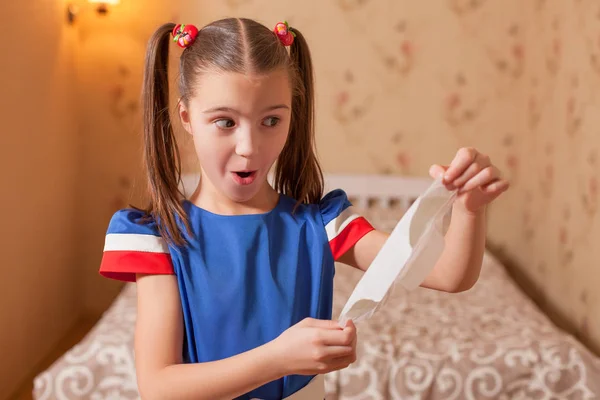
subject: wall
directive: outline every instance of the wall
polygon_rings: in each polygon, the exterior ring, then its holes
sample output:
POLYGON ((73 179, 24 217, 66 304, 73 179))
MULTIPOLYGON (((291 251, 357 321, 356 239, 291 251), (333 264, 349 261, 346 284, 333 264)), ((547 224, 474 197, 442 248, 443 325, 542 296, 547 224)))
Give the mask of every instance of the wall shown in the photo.
POLYGON ((492 238, 508 259, 514 260, 517 278, 530 286, 537 301, 558 322, 600 353, 600 295, 597 289, 600 282, 599 258, 600 222, 598 188, 599 181, 600 119, 600 3, 592 1, 574 1, 548 0, 532 2, 524 9, 516 20, 520 28, 515 37, 523 63, 516 79, 523 92, 517 100, 521 111, 497 152, 505 161, 517 188, 494 216, 492 238), (511 226, 501 221, 515 221, 511 226))
POLYGON ((599 87, 600 83, 600 5, 592 0, 481 1, 451 0, 440 2, 353 0, 315 2, 249 0, 231 0, 224 2, 183 2, 187 20, 198 24, 225 16, 247 16, 271 26, 284 19, 304 33, 311 46, 317 77, 317 129, 319 153, 325 171, 426 175, 431 163, 449 163, 458 147, 470 145, 488 154, 512 182, 511 190, 493 205, 490 214, 490 242, 519 280, 552 318, 600 353, 600 293, 593 289, 600 284, 600 271, 596 266, 600 255, 600 224, 598 212, 598 152, 600 145, 599 87))
POLYGON ((82 132, 78 179, 79 185, 79 218, 77 231, 79 239, 77 257, 80 262, 83 306, 87 315, 98 315, 104 311, 123 286, 119 283, 100 277, 98 273, 106 229, 112 215, 116 210, 133 204, 140 207, 144 205, 145 184, 142 163, 141 89, 145 53, 147 42, 155 28, 174 19, 177 12, 177 2, 154 1, 123 1, 117 6, 111 8, 110 14, 102 19, 92 13, 84 14, 78 24, 78 56, 76 66, 78 73, 79 120, 82 132))
MULTIPOLYGON (((552 317, 600 352, 600 317, 600 294, 592 289, 600 283, 600 271, 595 267, 599 255, 598 178, 599 121, 597 88, 600 83, 600 6, 592 0, 479 1, 451 0, 436 3, 401 0, 339 0, 324 2, 233 0, 220 2, 184 0, 175 4, 122 2, 129 16, 144 12, 144 20, 117 17, 97 31, 95 39, 82 39, 80 72, 88 98, 83 106, 82 201, 80 236, 84 238, 80 254, 86 310, 101 312, 121 286, 97 277, 105 228, 113 210, 141 197, 142 174, 140 165, 139 102, 143 52, 147 38, 157 25, 167 20, 201 25, 224 16, 249 16, 271 26, 285 18, 304 33, 311 45, 317 77, 317 144, 325 172, 387 173, 425 176, 431 163, 449 163, 458 147, 475 146, 490 157, 512 181, 512 189, 493 205, 490 215, 490 243, 503 257, 514 275, 552 317), (105 51, 116 56, 106 60, 105 51), (113 104, 111 112, 102 111, 113 104)), ((184 146, 187 168, 195 168, 191 148, 184 146)))
POLYGON ((80 312, 77 275, 73 257, 74 244, 74 203, 77 136, 72 97, 74 42, 73 32, 64 23, 64 6, 63 1, 35 0, 26 2, 3 2, 0 6, 0 23, 3 39, 0 44, 2 71, 0 75, 0 118, 2 129, 0 136, 0 152, 2 228, 0 232, 2 255, 0 290, 0 399, 6 398, 74 323, 80 312))

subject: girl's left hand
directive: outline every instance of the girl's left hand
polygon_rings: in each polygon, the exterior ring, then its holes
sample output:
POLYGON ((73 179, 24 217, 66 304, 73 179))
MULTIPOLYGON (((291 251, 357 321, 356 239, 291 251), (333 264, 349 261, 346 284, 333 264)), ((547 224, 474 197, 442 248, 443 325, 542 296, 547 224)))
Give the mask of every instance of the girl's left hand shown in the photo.
POLYGON ((455 157, 449 166, 443 166, 435 164, 431 166, 429 173, 434 179, 444 174, 443 184, 450 190, 458 189, 457 203, 468 213, 475 214, 509 188, 509 182, 502 178, 499 170, 491 163, 490 158, 486 155, 482 154, 473 148, 461 148, 457 152, 455 157))

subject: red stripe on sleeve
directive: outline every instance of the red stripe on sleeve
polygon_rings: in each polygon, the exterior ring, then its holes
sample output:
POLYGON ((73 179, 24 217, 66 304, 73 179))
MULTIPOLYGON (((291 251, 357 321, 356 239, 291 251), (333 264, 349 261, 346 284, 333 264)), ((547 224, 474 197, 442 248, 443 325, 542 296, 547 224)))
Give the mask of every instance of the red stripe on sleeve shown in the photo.
POLYGON ((138 252, 128 251, 104 251, 99 273, 104 277, 128 282, 136 282, 136 273, 155 274, 174 274, 174 272, 170 254, 166 253, 138 252))
POLYGON ((366 234, 375 228, 363 217, 358 217, 351 222, 333 239, 329 242, 333 256, 336 261, 347 251, 353 246, 366 234))

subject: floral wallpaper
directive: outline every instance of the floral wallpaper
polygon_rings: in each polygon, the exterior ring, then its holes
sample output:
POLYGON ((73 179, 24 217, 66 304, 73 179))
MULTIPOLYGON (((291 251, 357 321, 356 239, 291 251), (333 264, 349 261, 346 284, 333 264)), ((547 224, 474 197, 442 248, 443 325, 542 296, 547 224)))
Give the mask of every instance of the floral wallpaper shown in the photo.
POLYGON ((238 0, 210 6, 208 12, 190 2, 182 6, 190 20, 206 21, 225 16, 250 16, 268 25, 286 19, 305 34, 310 44, 316 70, 318 149, 325 171, 342 172, 426 175, 431 162, 448 163, 459 146, 474 146, 489 155, 511 181, 513 188, 490 208, 489 243, 515 276, 550 316, 596 350, 600 350, 600 297, 595 289, 600 283, 599 252, 600 226, 598 189, 600 134, 600 3, 592 0, 550 0, 520 1, 450 0, 434 2, 387 0, 342 0, 313 3, 285 1, 238 0))
MULTIPOLYGON (((473 146, 488 154, 512 182, 511 190, 495 203, 489 213, 489 243, 515 277, 554 320, 600 353, 600 278, 600 245, 599 193, 600 109, 600 3, 593 0, 444 0, 433 2, 401 0, 361 0, 303 1, 231 0, 220 2, 181 0, 166 14, 175 21, 200 25, 225 16, 253 17, 269 26, 284 19, 303 32, 310 44, 316 74, 318 151, 325 172, 400 174, 426 176, 431 163, 449 163, 458 147, 473 146)), ((138 55, 134 64, 116 72, 113 86, 107 93, 114 101, 113 118, 124 122, 123 113, 137 113, 138 107, 124 82, 133 79, 141 82, 142 59, 138 55)), ((117 194, 134 178, 123 177, 122 163, 108 173, 117 194)), ((137 148, 130 144, 127 148, 132 177, 138 172, 137 148)), ((196 168, 189 146, 184 150, 186 169, 196 168)), ((118 200, 112 200, 102 218, 111 214, 118 200)))

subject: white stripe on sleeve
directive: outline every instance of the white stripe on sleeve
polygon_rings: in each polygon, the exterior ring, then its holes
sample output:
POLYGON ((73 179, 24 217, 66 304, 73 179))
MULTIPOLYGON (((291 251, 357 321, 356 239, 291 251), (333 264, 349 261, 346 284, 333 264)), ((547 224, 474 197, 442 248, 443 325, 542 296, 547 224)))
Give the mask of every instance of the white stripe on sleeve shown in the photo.
POLYGON ((162 237, 145 234, 107 234, 105 241, 104 251, 132 251, 158 253, 169 253, 167 242, 162 237))
POLYGON ((325 228, 327 233, 328 240, 331 241, 341 233, 351 222, 360 217, 360 216, 355 210, 353 206, 349 206, 344 210, 335 218, 328 223, 325 228))

